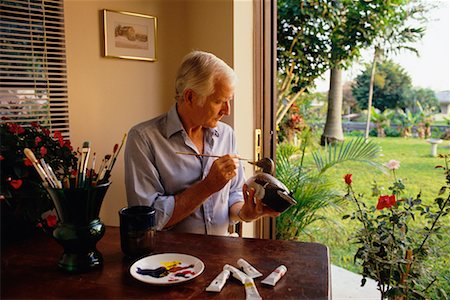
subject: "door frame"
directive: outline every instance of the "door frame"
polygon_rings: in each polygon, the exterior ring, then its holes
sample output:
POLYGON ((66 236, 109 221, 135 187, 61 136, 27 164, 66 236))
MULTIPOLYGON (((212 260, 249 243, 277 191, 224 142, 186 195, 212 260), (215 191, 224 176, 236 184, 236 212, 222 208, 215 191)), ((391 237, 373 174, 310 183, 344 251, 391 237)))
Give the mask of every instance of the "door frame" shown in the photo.
MULTIPOLYGON (((264 157, 271 157, 275 162, 276 156, 276 149, 277 139, 275 119, 275 111, 277 96, 276 80, 277 70, 277 51, 276 47, 277 21, 277 7, 276 0, 254 0, 254 73, 254 127, 255 131, 261 129, 261 137, 259 140, 255 133, 255 149, 261 148, 258 154, 255 150, 255 160, 264 157)), ((275 239, 276 235, 276 218, 266 217, 255 222, 255 236, 259 238, 275 239)))

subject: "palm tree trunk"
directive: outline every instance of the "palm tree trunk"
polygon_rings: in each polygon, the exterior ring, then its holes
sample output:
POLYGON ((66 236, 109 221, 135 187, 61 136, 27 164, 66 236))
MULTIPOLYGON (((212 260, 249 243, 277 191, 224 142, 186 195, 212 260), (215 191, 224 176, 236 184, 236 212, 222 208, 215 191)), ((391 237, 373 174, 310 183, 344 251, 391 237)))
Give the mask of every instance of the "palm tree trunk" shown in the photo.
POLYGON ((344 140, 342 125, 342 104, 343 100, 342 77, 343 71, 340 67, 336 67, 331 69, 330 78, 330 89, 328 95, 328 104, 327 117, 323 133, 321 137, 321 145, 325 145, 326 142, 331 143, 344 140))
POLYGON ((373 98, 373 92, 374 80, 376 71, 376 67, 379 49, 377 47, 374 52, 373 62, 372 65, 370 82, 369 87, 368 103, 367 110, 367 117, 365 135, 366 142, 369 136, 371 119, 372 102, 373 98))

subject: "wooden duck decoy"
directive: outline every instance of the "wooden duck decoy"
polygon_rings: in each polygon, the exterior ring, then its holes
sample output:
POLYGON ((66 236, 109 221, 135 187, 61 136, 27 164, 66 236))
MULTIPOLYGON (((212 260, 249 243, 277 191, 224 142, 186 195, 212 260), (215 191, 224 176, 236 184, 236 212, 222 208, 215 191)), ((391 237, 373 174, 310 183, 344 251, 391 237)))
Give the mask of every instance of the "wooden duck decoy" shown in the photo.
POLYGON ((291 195, 287 187, 280 181, 274 177, 275 169, 275 165, 272 159, 268 158, 263 158, 255 162, 248 162, 260 168, 261 170, 247 180, 246 184, 251 188, 255 188, 255 197, 262 199, 263 203, 278 212, 283 212, 293 205, 297 203, 295 199, 291 195))

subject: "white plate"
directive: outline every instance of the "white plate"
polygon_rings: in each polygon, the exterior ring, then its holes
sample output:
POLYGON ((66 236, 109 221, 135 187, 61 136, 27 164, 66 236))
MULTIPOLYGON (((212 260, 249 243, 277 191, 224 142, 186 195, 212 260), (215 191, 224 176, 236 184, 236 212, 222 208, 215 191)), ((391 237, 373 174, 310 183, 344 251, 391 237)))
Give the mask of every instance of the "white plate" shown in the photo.
POLYGON ((166 253, 162 254, 156 254, 145 257, 133 263, 130 268, 130 274, 138 280, 146 283, 160 285, 168 285, 181 283, 192 279, 200 275, 204 269, 204 263, 199 259, 191 255, 175 253, 166 253), (163 269, 164 267, 166 271, 162 273, 163 269), (157 269, 160 271, 155 271, 157 269), (157 277, 158 275, 162 277, 157 277))

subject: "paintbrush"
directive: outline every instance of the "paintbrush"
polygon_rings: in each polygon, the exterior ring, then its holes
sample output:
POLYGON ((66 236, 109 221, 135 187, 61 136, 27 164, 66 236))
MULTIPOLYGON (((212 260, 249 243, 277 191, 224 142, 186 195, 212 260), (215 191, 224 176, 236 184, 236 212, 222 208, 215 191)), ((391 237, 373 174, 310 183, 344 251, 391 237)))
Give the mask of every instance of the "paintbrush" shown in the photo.
POLYGON ((113 153, 110 160, 108 166, 107 164, 106 170, 110 170, 114 160, 116 156, 116 153, 119 147, 118 143, 117 145, 116 143, 113 148, 113 153))
POLYGON ((99 174, 96 181, 99 182, 99 181, 101 182, 103 178, 104 177, 107 170, 108 163, 111 158, 111 156, 112 155, 108 154, 106 156, 105 154, 104 162, 105 162, 102 169, 100 171, 99 169, 99 174))
POLYGON ((25 148, 24 151, 24 153, 26 156, 32 163, 34 167, 40 176, 44 186, 48 187, 49 185, 54 188, 55 187, 50 180, 42 167, 39 162, 36 158, 34 154, 29 148, 25 148))
POLYGON ((124 134, 124 135, 119 148, 118 144, 115 144, 113 151, 113 155, 108 166, 104 175, 104 176, 101 177, 101 181, 104 182, 108 181, 109 177, 110 177, 111 173, 121 149, 124 144, 126 138, 126 134, 124 134))
MULTIPOLYGON (((200 154, 188 152, 176 152, 176 154, 184 155, 188 155, 200 157, 210 157, 219 158, 222 157, 218 155, 200 154)), ((238 160, 242 160, 246 161, 251 162, 251 160, 246 158, 236 157, 238 160)))
POLYGON ((90 150, 90 142, 86 140, 83 144, 81 152, 81 156, 80 169, 78 175, 78 187, 79 187, 83 188, 85 183, 86 177, 87 163, 88 165, 90 150))
POLYGON ((124 144, 126 138, 126 134, 124 134, 124 135, 119 148, 118 148, 116 152, 115 150, 115 155, 113 155, 113 158, 110 165, 108 169, 110 171, 112 171, 112 167, 113 168, 119 154, 122 148, 122 147, 124 144))
POLYGON ((89 181, 92 182, 95 172, 96 156, 96 152, 93 153, 92 163, 92 167, 90 168, 89 175, 89 181))
POLYGON ((53 171, 50 165, 49 165, 45 162, 44 158, 40 158, 40 163, 47 176, 51 182, 52 184, 52 186, 56 186, 58 188, 62 188, 62 185, 53 171))

